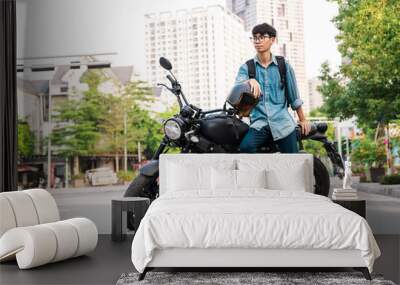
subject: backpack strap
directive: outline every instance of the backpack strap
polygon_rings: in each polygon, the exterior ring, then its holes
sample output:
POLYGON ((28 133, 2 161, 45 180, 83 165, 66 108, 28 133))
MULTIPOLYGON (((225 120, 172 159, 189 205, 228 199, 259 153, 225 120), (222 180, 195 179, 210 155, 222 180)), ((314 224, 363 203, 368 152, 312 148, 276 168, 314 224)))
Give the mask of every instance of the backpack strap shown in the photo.
POLYGON ((246 64, 248 68, 248 73, 249 79, 256 79, 256 68, 255 63, 253 59, 249 59, 251 60, 246 61, 246 64))
POLYGON ((280 77, 281 83, 281 89, 286 89, 284 90, 285 94, 285 99, 287 107, 289 107, 289 101, 287 84, 286 71, 286 65, 285 60, 283 56, 275 56, 277 60, 280 77))
MULTIPOLYGON (((287 107, 289 107, 289 102, 286 73, 286 65, 285 60, 283 56, 275 56, 277 60, 280 77, 281 83, 281 89, 284 89, 285 95, 285 99, 287 107)), ((248 68, 248 73, 249 79, 256 79, 256 66, 254 60, 255 59, 251 59, 245 62, 248 68)))

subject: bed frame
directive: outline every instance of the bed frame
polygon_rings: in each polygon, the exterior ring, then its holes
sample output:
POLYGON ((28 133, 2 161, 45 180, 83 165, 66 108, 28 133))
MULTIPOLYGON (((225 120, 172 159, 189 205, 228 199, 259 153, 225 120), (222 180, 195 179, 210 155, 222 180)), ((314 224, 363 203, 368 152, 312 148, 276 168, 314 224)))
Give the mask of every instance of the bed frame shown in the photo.
POLYGON ((190 248, 169 248, 171 249, 155 250, 153 259, 149 263, 143 272, 139 276, 139 280, 143 280, 147 272, 159 268, 208 268, 206 269, 229 268, 234 269, 234 271, 250 271, 256 269, 286 268, 290 271, 290 268, 339 268, 349 267, 362 272, 367 281, 372 279, 359 250, 303 249, 248 249, 232 248, 220 249, 210 248, 206 249, 190 248))
MULTIPOLYGON (((370 274, 365 262, 362 258, 360 250, 340 249, 342 250, 320 249, 265 249, 243 248, 207 248, 203 249, 197 248, 168 248, 155 250, 152 260, 147 265, 143 273, 139 274, 139 280, 143 280, 147 272, 154 269, 169 268, 183 268, 187 269, 200 268, 215 270, 218 268, 229 268, 238 271, 249 271, 250 269, 283 268, 290 270, 290 268, 308 268, 312 269, 319 268, 353 268, 362 272, 366 279, 371 280, 370 274)), ((307 188, 309 192, 313 192, 312 176, 313 178, 313 159, 311 154, 257 154, 258 159, 264 158, 269 161, 278 159, 291 159, 305 160, 308 162, 307 166, 310 170, 307 177, 307 188)), ((242 154, 185 154, 185 158, 193 161, 197 163, 212 163, 219 160, 239 159, 254 159, 254 154, 242 154)), ((165 186, 168 179, 166 168, 167 161, 180 161, 182 158, 182 154, 162 154, 160 157, 160 195, 166 192, 165 186)))

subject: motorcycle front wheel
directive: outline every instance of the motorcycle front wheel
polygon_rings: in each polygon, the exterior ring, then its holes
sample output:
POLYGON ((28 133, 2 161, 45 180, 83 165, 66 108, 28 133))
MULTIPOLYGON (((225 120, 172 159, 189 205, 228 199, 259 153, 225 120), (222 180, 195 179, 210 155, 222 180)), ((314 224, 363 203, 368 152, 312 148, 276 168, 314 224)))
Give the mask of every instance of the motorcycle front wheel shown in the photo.
POLYGON ((158 186, 156 180, 159 177, 150 176, 146 176, 142 174, 139 174, 129 185, 124 194, 124 197, 145 197, 150 198, 151 201, 155 199, 158 193, 158 186))

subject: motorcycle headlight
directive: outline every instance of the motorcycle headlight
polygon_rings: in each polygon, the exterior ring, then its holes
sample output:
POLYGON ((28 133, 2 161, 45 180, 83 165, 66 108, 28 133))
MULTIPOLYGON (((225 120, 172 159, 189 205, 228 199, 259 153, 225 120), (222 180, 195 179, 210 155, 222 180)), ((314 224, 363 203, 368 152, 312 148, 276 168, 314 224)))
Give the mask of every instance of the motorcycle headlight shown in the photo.
POLYGON ((180 138, 182 134, 182 128, 180 123, 175 119, 169 119, 165 122, 164 127, 164 132, 167 137, 172 140, 176 140, 180 138))

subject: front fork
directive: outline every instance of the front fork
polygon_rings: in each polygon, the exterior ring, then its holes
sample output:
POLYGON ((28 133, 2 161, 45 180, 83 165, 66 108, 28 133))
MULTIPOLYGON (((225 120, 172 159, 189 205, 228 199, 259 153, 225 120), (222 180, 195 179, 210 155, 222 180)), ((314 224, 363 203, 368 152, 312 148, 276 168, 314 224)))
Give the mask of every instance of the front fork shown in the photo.
POLYGON ((337 151, 333 143, 326 139, 323 141, 323 144, 328 156, 333 164, 334 170, 334 174, 339 176, 338 177, 342 179, 344 176, 344 164, 343 160, 341 156, 337 151))
POLYGON ((163 153, 165 149, 168 144, 168 139, 164 136, 158 148, 154 154, 153 155, 151 160, 158 160, 160 155, 161 154, 163 153))
MULTIPOLYGON (((333 167, 334 175, 338 175, 339 178, 343 178, 344 174, 344 165, 343 160, 339 153, 337 151, 333 143, 328 140, 327 138, 322 138, 324 139, 314 139, 323 143, 323 145, 327 153, 327 154, 333 165, 333 167)), ((299 144, 299 150, 303 150, 304 149, 303 144, 301 139, 298 140, 299 144)))

